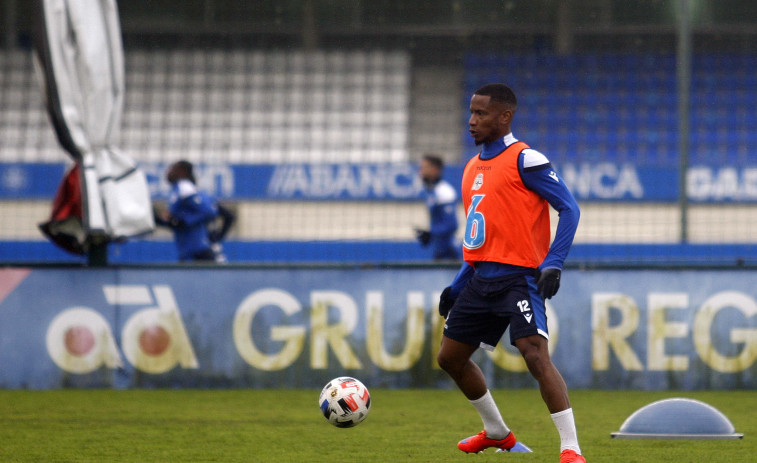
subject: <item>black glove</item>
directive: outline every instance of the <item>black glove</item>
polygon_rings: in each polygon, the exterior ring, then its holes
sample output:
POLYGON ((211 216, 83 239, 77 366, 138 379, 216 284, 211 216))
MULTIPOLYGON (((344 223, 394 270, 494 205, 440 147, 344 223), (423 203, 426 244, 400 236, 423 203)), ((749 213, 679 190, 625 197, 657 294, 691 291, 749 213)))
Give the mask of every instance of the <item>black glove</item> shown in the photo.
POLYGON ((416 237, 417 240, 424 246, 428 245, 431 239, 431 234, 428 230, 415 229, 416 237))
POLYGON ((169 222, 163 218, 161 214, 156 210, 154 208, 153 212, 153 216, 155 224, 161 226, 169 226, 169 222))
POLYGON ((211 243, 217 243, 221 241, 223 237, 222 233, 218 230, 212 230, 208 232, 208 238, 211 243))
POLYGON ((455 298, 451 297, 450 295, 452 288, 450 287, 446 287, 441 294, 439 303, 438 308, 439 313, 442 317, 446 318, 455 302, 455 298))
POLYGON ((184 228, 186 227, 186 223, 181 219, 171 216, 168 221, 169 226, 174 229, 184 228))
POLYGON ((561 270, 556 268, 549 268, 542 271, 541 272, 538 278, 537 285, 540 295, 546 299, 549 299, 557 293, 560 285, 561 270))

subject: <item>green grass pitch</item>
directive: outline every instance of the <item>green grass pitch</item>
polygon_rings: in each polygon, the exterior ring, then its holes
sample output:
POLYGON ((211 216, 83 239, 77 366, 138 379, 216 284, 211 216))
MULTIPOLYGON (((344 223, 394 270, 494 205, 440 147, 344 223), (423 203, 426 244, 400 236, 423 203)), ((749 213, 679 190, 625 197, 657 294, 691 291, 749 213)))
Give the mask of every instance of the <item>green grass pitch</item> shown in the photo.
MULTIPOLYGON (((354 428, 340 429, 330 426, 320 413, 317 403, 319 390, 115 390, 0 391, 0 462, 227 462, 310 462, 333 461, 380 462, 483 462, 487 461, 558 462, 558 435, 536 390, 498 390, 492 391, 508 424, 520 439, 534 450, 533 454, 498 454, 491 450, 479 455, 466 455, 456 449, 457 440, 479 431, 482 425, 474 410, 457 390, 372 390, 372 410, 366 421, 354 428)), ((708 462, 749 463, 757 461, 757 391, 646 392, 577 390, 570 392, 582 447, 588 462, 708 462), (631 413, 650 402, 671 397, 686 397, 701 400, 721 410, 745 436, 743 440, 619 440, 609 437, 631 413)))

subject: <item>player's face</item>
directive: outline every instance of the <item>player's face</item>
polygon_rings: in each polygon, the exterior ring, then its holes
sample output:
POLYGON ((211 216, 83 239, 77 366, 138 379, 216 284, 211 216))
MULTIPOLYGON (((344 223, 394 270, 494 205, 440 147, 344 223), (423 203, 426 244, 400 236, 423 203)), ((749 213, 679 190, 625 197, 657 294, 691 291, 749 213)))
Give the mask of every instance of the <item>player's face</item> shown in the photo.
POLYGON ((173 184, 177 182, 178 180, 182 178, 182 173, 180 167, 176 164, 172 164, 169 168, 166 174, 166 179, 169 183, 173 184))
POLYGON ((474 94, 471 100, 470 106, 469 131, 477 145, 493 141, 509 133, 509 125, 512 114, 512 110, 506 109, 503 104, 496 102, 491 102, 491 97, 474 94))
POLYGON ((422 159, 419 166, 419 174, 421 178, 424 182, 435 182, 440 176, 440 170, 435 165, 428 161, 424 159, 422 159))

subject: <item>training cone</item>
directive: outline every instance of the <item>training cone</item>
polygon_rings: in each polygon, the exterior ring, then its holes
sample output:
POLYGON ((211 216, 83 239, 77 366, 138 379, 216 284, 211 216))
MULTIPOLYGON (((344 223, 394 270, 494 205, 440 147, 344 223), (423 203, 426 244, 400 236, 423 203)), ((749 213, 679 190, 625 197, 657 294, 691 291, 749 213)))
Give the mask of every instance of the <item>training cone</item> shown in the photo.
POLYGON ((743 433, 736 433, 734 427, 725 415, 715 408, 703 402, 691 399, 681 398, 672 398, 651 403, 636 411, 626 419, 618 432, 611 433, 612 438, 636 438, 679 439, 738 439, 743 438, 743 433))

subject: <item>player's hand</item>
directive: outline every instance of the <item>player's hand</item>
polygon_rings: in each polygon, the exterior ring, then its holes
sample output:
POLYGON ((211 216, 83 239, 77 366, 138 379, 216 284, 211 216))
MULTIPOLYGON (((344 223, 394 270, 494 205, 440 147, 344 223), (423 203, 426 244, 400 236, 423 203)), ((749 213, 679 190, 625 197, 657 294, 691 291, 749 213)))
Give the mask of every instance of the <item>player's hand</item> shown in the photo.
POLYGON ((182 220, 176 217, 172 216, 170 216, 167 220, 168 223, 171 228, 177 229, 184 228, 186 227, 186 223, 182 220))
POLYGON ((416 237, 417 240, 424 246, 428 245, 431 239, 431 234, 428 230, 415 229, 416 237))
POLYGON ((549 268, 541 271, 537 283, 538 290, 541 296, 549 300, 552 297, 558 292, 560 285, 561 270, 556 268, 549 268))
POLYGON ((451 297, 451 287, 446 287, 441 294, 439 303, 438 308, 439 313, 442 317, 446 318, 455 302, 455 298, 451 297))

